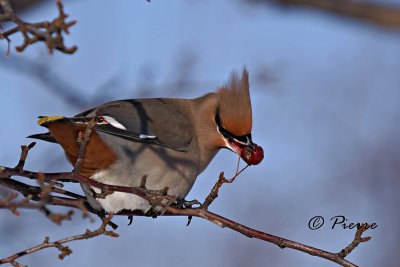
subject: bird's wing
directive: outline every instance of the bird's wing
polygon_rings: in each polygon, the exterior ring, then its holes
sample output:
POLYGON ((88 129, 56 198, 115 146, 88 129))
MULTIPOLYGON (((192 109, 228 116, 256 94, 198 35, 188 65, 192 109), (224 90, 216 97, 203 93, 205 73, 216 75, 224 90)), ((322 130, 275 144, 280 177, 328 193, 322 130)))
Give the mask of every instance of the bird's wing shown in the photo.
POLYGON ((174 149, 180 151, 187 151, 188 147, 191 142, 193 136, 192 127, 188 119, 175 104, 174 100, 168 99, 150 99, 132 100, 122 100, 110 102, 102 105, 94 109, 83 112, 75 116, 76 120, 83 116, 88 117, 95 117, 98 121, 95 127, 96 131, 112 135, 133 141, 154 144, 174 149))

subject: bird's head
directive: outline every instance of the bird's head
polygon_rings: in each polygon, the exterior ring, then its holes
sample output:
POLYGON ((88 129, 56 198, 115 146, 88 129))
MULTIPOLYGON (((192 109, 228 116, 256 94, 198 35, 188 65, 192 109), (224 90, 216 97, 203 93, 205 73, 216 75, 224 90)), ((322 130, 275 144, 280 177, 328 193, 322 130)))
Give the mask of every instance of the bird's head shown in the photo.
POLYGON ((251 136, 252 124, 252 115, 251 102, 249 92, 249 84, 248 73, 245 68, 240 78, 236 72, 233 72, 227 84, 218 90, 218 103, 215 115, 215 122, 217 126, 217 129, 223 139, 224 147, 229 149, 241 156, 241 157, 247 164, 252 165, 258 164, 262 161, 264 156, 262 147, 254 143, 251 136))

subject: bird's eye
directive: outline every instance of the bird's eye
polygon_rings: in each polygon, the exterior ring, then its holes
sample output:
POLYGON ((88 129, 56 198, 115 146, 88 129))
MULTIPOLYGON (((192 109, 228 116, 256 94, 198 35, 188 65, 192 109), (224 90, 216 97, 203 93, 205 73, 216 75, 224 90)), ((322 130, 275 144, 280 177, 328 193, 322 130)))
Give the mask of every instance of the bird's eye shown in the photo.
POLYGON ((227 130, 222 126, 221 120, 219 116, 219 113, 217 112, 215 117, 215 121, 217 125, 218 130, 226 139, 231 140, 235 140, 235 141, 244 145, 248 145, 250 142, 251 138, 251 134, 241 136, 237 136, 233 134, 227 130))
POLYGON ((247 143, 248 141, 248 139, 246 135, 244 136, 236 136, 234 139, 242 143, 247 143))

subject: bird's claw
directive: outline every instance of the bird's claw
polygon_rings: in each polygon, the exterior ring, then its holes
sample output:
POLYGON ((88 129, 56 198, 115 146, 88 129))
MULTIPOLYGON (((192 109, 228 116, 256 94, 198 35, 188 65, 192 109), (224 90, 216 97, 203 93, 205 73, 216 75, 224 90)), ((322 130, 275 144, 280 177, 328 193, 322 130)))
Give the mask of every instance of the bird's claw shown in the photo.
POLYGON ((182 209, 187 208, 193 208, 194 205, 199 205, 200 207, 202 203, 195 199, 190 201, 183 199, 178 199, 176 202, 171 205, 172 206, 176 208, 182 209))

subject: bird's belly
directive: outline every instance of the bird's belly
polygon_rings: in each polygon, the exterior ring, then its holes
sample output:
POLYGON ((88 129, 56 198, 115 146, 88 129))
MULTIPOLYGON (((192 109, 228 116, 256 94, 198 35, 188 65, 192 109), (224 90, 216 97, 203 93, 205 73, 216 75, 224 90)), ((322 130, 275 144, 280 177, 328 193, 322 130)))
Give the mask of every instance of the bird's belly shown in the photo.
MULTIPOLYGON (((197 175, 196 170, 190 162, 185 166, 180 164, 175 168, 172 161, 168 162, 150 157, 147 161, 142 158, 141 162, 130 162, 130 164, 121 160, 106 170, 98 170, 91 178, 97 181, 107 184, 134 187, 139 187, 143 176, 147 176, 145 187, 152 190, 162 190, 168 186, 168 195, 178 196, 180 198, 184 198, 188 193, 193 185, 197 175)), ((148 201, 136 195, 122 192, 115 192, 106 196, 105 198, 94 198, 88 186, 82 185, 89 202, 93 208, 99 210, 103 209, 107 212, 112 213, 117 213, 122 210, 139 210, 145 213, 150 210, 151 206, 148 201)), ((100 189, 91 187, 97 193, 101 193, 100 189)), ((162 207, 155 207, 154 210, 162 211, 162 207)))

